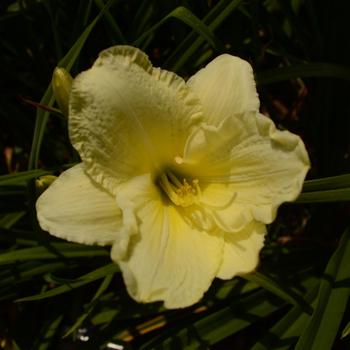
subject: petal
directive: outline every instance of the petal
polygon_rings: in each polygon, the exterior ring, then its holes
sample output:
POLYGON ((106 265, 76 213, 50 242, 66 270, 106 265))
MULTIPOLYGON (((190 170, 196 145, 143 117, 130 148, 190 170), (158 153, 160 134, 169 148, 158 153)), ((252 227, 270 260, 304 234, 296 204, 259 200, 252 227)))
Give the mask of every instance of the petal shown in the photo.
POLYGON ((57 179, 39 198, 36 204, 37 214, 40 226, 51 234, 60 238, 79 243, 105 245, 110 244, 118 237, 118 233, 121 227, 121 211, 117 206, 113 197, 108 193, 99 185, 94 182, 85 174, 81 163, 64 172, 57 179))
MULTIPOLYGON (((121 268, 128 291, 135 300, 142 302, 164 301, 165 307, 170 308, 186 307, 197 302, 209 287, 217 272, 221 262, 223 241, 221 237, 209 234, 189 226, 174 206, 164 202, 161 194, 151 181, 142 183, 146 186, 142 191, 138 191, 139 196, 133 200, 139 228, 139 234, 131 237, 128 256, 120 260, 119 249, 117 242, 112 249, 112 258, 118 263, 121 268)), ((139 179, 136 183, 140 184, 143 180, 139 179)))
POLYGON ((183 167, 202 183, 229 183, 231 191, 237 193, 233 203, 242 206, 246 206, 256 220, 266 223, 270 223, 274 220, 278 206, 283 202, 295 200, 301 190, 303 182, 310 165, 308 156, 301 138, 289 132, 277 130, 270 119, 258 113, 245 113, 223 121, 219 127, 204 126, 192 134, 187 143, 183 163, 183 167))
POLYGON ((200 99, 203 105, 203 113, 208 124, 217 125, 225 118, 233 115, 249 111, 259 111, 259 100, 254 79, 253 70, 249 63, 237 57, 226 54, 223 54, 215 59, 193 76, 187 83, 200 99))
POLYGON ((117 185, 140 174, 158 170, 182 152, 187 137, 193 126, 200 122, 201 108, 199 100, 191 94, 189 89, 181 78, 172 73, 157 68, 153 68, 146 55, 138 49, 127 46, 115 46, 102 52, 92 68, 82 73, 74 80, 70 97, 70 106, 69 127, 71 142, 78 151, 86 167, 86 170, 93 179, 115 194, 117 185))
POLYGON ((225 238, 223 260, 217 276, 222 279, 230 279, 235 276, 251 272, 257 267, 259 260, 259 254, 264 244, 264 236, 266 232, 266 226, 258 222, 253 221, 238 233, 230 234, 225 234, 225 238))
POLYGON ((235 232, 239 231, 254 219, 247 207, 236 202, 236 186, 229 183, 220 183, 216 184, 207 184, 202 193, 201 203, 210 211, 210 215, 212 216, 217 227, 225 232, 235 232))
POLYGON ((216 184, 205 184, 202 188, 199 203, 183 210, 184 217, 189 219, 192 224, 205 231, 212 231, 218 228, 225 232, 238 232, 251 221, 254 219, 249 210, 246 206, 237 204, 235 200, 236 195, 235 190, 235 186, 231 184, 221 183, 216 184))

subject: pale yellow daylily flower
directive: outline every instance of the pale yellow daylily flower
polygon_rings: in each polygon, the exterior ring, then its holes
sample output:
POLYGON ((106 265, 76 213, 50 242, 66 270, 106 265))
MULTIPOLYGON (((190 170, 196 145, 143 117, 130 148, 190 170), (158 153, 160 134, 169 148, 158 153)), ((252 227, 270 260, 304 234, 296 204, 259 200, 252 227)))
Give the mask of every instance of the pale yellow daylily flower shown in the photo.
POLYGON ((38 217, 41 227, 54 235, 71 241, 89 244, 112 245, 111 258, 120 265, 129 294, 139 302, 163 301, 167 308, 187 307, 200 299, 216 277, 224 279, 250 272, 256 268, 266 232, 265 225, 274 221, 278 207, 282 202, 294 200, 300 192, 309 164, 308 156, 301 138, 289 132, 277 130, 271 120, 259 113, 259 102, 251 67, 247 62, 227 54, 219 56, 186 83, 175 74, 152 66, 146 55, 136 48, 118 45, 102 52, 92 68, 78 75, 72 85, 69 110, 69 130, 71 142, 80 154, 82 162, 62 174, 37 201, 38 217))

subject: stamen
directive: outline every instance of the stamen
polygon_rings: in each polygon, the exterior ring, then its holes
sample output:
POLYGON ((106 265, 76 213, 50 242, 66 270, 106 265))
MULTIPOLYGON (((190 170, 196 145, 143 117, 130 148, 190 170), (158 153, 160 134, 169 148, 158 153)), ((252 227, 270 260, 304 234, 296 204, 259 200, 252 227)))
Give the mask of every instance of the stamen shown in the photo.
POLYGON ((187 207, 199 201, 199 196, 201 195, 201 191, 199 185, 199 181, 196 179, 192 181, 192 185, 189 184, 185 178, 181 184, 180 180, 171 172, 166 170, 166 173, 162 173, 159 178, 159 183, 164 192, 165 192, 171 201, 176 205, 184 207, 187 207))
POLYGON ((181 187, 182 185, 180 181, 178 180, 176 176, 172 174, 173 173, 169 171, 166 173, 167 175, 174 184, 175 185, 178 187, 181 187))
POLYGON ((160 177, 160 185, 169 198, 174 204, 179 205, 178 197, 173 187, 170 183, 167 176, 163 173, 160 177))
POLYGON ((201 194, 201 190, 199 186, 199 181, 198 179, 194 179, 192 183, 193 183, 193 185, 196 190, 198 195, 200 196, 201 194))

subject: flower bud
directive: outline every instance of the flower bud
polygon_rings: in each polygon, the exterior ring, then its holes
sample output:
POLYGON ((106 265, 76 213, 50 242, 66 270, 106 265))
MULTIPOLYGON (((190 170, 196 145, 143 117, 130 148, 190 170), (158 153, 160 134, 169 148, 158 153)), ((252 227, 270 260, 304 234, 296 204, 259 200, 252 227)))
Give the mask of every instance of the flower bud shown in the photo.
POLYGON ((52 80, 52 86, 54 95, 57 103, 63 115, 68 116, 68 112, 69 98, 71 87, 73 79, 71 75, 63 68, 59 67, 56 67, 53 73, 52 80))
POLYGON ((36 188, 38 195, 39 195, 45 191, 57 178, 57 176, 51 175, 46 175, 39 177, 35 182, 36 188))

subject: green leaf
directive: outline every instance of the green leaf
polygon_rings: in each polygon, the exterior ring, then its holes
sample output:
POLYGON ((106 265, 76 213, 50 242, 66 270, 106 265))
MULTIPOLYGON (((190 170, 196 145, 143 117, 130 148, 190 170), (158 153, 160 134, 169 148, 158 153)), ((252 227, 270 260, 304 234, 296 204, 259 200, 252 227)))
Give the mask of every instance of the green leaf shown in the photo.
POLYGON ((301 193, 297 199, 296 202, 301 203, 313 203, 330 202, 334 202, 349 201, 350 199, 350 188, 342 188, 344 189, 339 189, 320 191, 301 193))
MULTIPOLYGON (((174 52, 174 53, 164 64, 164 66, 169 68, 172 71, 178 71, 189 59, 193 59, 195 52, 203 45, 204 41, 203 37, 195 38, 191 32, 184 40, 174 52)), ((241 4, 242 0, 221 0, 208 14, 203 20, 204 23, 208 23, 208 27, 213 33, 217 27, 219 27, 222 22, 241 4)))
POLYGON ((105 277, 97 291, 89 304, 86 311, 81 315, 70 329, 65 333, 64 337, 66 337, 74 332, 84 321, 90 314, 93 310, 96 303, 101 295, 106 291, 110 284, 113 278, 114 274, 115 273, 110 273, 112 274, 109 274, 105 277))
POLYGON ((17 212, 6 214, 4 214, 0 219, 0 228, 9 229, 26 214, 25 211, 19 211, 21 212, 17 212))
MULTIPOLYGON (((104 7, 97 16, 84 31, 72 47, 64 57, 59 61, 58 66, 65 68, 68 72, 71 69, 85 43, 90 34, 97 23, 104 14, 107 9, 111 6, 114 0, 110 0, 104 7)), ((43 138, 44 133, 48 119, 50 113, 42 110, 38 109, 36 117, 36 120, 32 145, 28 166, 29 170, 36 169, 38 164, 40 150, 43 138)), ((50 107, 53 105, 54 99, 52 89, 50 84, 43 97, 39 103, 50 107)))
POLYGON ((234 295, 244 294, 255 290, 260 288, 258 284, 251 282, 245 280, 241 278, 234 278, 234 279, 220 283, 219 287, 214 286, 207 292, 206 297, 206 303, 211 305, 211 300, 212 298, 214 303, 220 300, 227 300, 225 299, 234 295))
POLYGON ((114 309, 110 309, 104 310, 91 317, 91 323, 94 325, 101 325, 106 324, 111 322, 120 311, 119 309, 115 308, 114 309))
POLYGON ((316 77, 333 78, 345 80, 350 81, 350 71, 349 67, 335 64, 327 63, 304 63, 306 64, 301 64, 284 67, 276 68, 270 70, 257 73, 256 79, 258 85, 264 85, 288 80, 298 78, 312 78, 316 77))
POLYGON ((143 0, 141 4, 138 6, 137 11, 130 26, 130 28, 134 34, 135 38, 145 31, 150 20, 154 12, 155 8, 154 3, 151 1, 147 0, 143 0))
POLYGON ((52 173, 50 171, 42 170, 37 169, 39 170, 30 170, 11 174, 5 175, 0 176, 0 186, 5 185, 25 185, 26 181, 35 178, 45 175, 51 174, 52 173))
POLYGON ((68 284, 62 285, 53 289, 34 295, 22 298, 17 300, 17 302, 31 301, 44 299, 59 295, 70 291, 80 287, 87 284, 91 283, 99 279, 106 277, 106 275, 111 275, 115 273, 119 270, 117 265, 114 263, 106 265, 95 270, 82 276, 74 281, 68 284))
POLYGON ((38 342, 36 348, 36 349, 41 350, 46 350, 52 347, 49 346, 52 345, 53 339, 57 332, 62 322, 64 314, 59 314, 47 324, 46 328, 42 337, 38 342))
POLYGON ((21 350, 17 343, 16 344, 15 340, 12 340, 12 348, 10 349, 15 350, 21 350))
POLYGON ((288 303, 300 307, 304 311, 311 314, 313 310, 307 302, 298 294, 292 290, 285 287, 278 283, 270 277, 258 272, 253 273, 242 276, 242 278, 246 279, 259 285, 263 288, 277 296, 288 303))
MULTIPOLYGON (((262 340, 261 340, 252 347, 251 350, 268 350, 272 349, 277 350, 285 350, 290 349, 290 346, 294 343, 296 338, 299 337, 304 328, 305 325, 311 317, 309 314, 303 312, 301 308, 295 305, 291 310, 266 333, 262 340)), ((310 290, 305 297, 306 302, 312 305, 317 295, 319 285, 316 281, 310 289, 310 290)))
POLYGON ((265 291, 261 290, 257 292, 244 297, 238 298, 229 306, 225 307, 219 311, 213 312, 206 316, 204 314, 197 322, 191 322, 182 326, 177 330, 172 328, 166 337, 163 336, 158 339, 154 339, 140 348, 142 350, 158 349, 167 350, 178 349, 193 350, 201 348, 201 345, 205 350, 209 346, 215 344, 229 336, 236 333, 254 323, 260 321, 264 317, 270 314, 282 305, 277 301, 271 303, 265 291))
POLYGON ((83 246, 78 245, 70 243, 51 243, 52 247, 59 252, 59 255, 54 252, 54 251, 42 246, 20 249, 0 254, 0 264, 5 264, 12 263, 16 261, 41 260, 46 259, 58 258, 62 256, 66 258, 89 258, 99 256, 109 256, 108 251, 101 247, 83 246))
POLYGON ((312 180, 308 180, 304 182, 303 188, 302 192, 319 191, 326 190, 330 190, 342 188, 349 188, 350 186, 350 174, 344 174, 342 175, 336 176, 317 179, 312 180))
POLYGON ((350 323, 349 321, 343 330, 342 333, 341 338, 343 338, 347 337, 350 333, 350 323))
POLYGON ((13 197, 17 196, 21 196, 26 194, 26 189, 22 186, 17 186, 19 185, 13 186, 15 185, 11 185, 9 186, 1 186, 0 189, 0 196, 13 196, 13 197))
POLYGON ((31 262, 27 262, 22 264, 16 264, 15 268, 8 268, 9 276, 7 277, 2 277, 0 281, 0 285, 6 285, 10 284, 23 282, 33 278, 39 275, 43 275, 43 274, 66 268, 67 264, 63 262, 59 262, 47 263, 43 264, 42 262, 36 263, 31 262))
POLYGON ((314 312, 306 328, 300 338, 296 346, 295 350, 327 350, 331 349, 339 328, 346 307, 350 292, 349 286, 341 287, 335 287, 335 283, 350 279, 350 271, 349 267, 350 257, 350 227, 344 233, 338 247, 332 256, 327 265, 320 287, 316 307, 314 312))
POLYGON ((175 18, 185 23, 205 39, 213 48, 217 49, 220 45, 217 40, 211 29, 207 26, 197 17, 189 10, 186 7, 180 6, 171 12, 137 39, 134 43, 135 46, 140 46, 143 41, 151 34, 157 29, 170 19, 175 18))
POLYGON ((116 21, 113 17, 108 10, 104 10, 104 6, 105 6, 104 2, 101 0, 94 0, 94 1, 97 6, 101 11, 105 11, 104 19, 111 30, 112 33, 115 38, 117 38, 119 43, 122 44, 127 44, 127 41, 121 31, 116 21))

